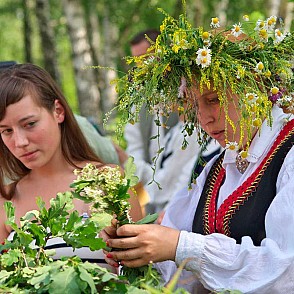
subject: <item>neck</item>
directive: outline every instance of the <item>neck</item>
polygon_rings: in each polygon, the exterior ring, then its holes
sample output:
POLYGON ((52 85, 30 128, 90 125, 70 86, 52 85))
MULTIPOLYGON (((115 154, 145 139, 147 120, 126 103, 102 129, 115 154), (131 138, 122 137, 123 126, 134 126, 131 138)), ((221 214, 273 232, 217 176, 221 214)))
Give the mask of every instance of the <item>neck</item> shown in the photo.
POLYGON ((74 167, 67 162, 64 158, 61 159, 55 162, 54 160, 45 166, 39 167, 41 168, 32 169, 30 173, 29 174, 30 178, 45 178, 60 177, 61 180, 63 175, 69 172, 73 172, 74 168, 74 167))
POLYGON ((251 145, 252 141, 256 134, 257 134, 258 130, 259 129, 255 128, 253 130, 252 128, 251 138, 252 139, 248 140, 248 136, 245 136, 243 142, 243 144, 238 151, 239 152, 243 151, 244 150, 248 150, 249 146, 251 145))

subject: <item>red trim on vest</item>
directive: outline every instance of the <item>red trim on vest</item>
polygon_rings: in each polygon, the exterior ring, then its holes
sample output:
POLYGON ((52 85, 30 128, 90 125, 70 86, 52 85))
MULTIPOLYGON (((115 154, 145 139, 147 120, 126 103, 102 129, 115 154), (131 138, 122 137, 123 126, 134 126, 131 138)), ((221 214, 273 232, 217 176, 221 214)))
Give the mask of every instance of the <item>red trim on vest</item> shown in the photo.
POLYGON ((208 208, 208 223, 209 231, 210 233, 215 231, 216 220, 216 201, 222 182, 225 176, 225 170, 226 169, 222 168, 217 176, 216 181, 213 188, 210 202, 208 208))
POLYGON ((272 160, 273 156, 279 148, 279 147, 287 138, 291 132, 294 132, 294 120, 291 120, 285 125, 274 142, 272 146, 266 156, 261 163, 253 173, 252 175, 248 177, 246 181, 240 186, 221 204, 220 208, 216 212, 216 205, 217 199, 221 185, 225 176, 225 170, 226 169, 222 168, 217 176, 211 192, 210 198, 208 194, 206 206, 205 221, 208 225, 209 230, 209 234, 216 232, 224 234, 228 236, 230 235, 229 226, 229 221, 235 213, 236 210, 249 198, 253 191, 257 187, 264 172, 266 168, 272 160))

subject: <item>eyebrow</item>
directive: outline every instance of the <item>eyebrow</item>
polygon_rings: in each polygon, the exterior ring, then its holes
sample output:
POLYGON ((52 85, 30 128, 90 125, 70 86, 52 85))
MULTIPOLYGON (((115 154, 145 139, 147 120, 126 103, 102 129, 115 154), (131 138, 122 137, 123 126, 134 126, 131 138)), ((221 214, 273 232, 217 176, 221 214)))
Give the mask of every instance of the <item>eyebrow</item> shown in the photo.
MULTIPOLYGON (((29 115, 27 116, 22 118, 17 122, 20 123, 21 123, 25 121, 34 117, 36 116, 34 115, 29 115)), ((5 125, 0 124, 0 128, 8 127, 9 126, 5 125)))
POLYGON ((202 98, 214 98, 214 95, 217 95, 218 97, 217 93, 212 91, 213 92, 209 92, 202 94, 201 95, 202 98))
POLYGON ((206 96, 214 94, 217 94, 217 92, 213 90, 206 92, 201 95, 206 96))

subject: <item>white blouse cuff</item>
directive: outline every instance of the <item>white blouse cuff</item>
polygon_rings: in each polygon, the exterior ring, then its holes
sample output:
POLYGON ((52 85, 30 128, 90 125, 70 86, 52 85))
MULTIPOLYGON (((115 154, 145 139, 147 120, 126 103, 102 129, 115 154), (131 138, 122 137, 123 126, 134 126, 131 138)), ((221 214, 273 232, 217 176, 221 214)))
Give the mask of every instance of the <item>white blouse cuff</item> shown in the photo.
POLYGON ((185 231, 181 231, 176 252, 175 262, 179 267, 184 261, 188 263, 183 267, 188 270, 195 272, 199 272, 201 266, 204 247, 205 242, 205 238, 203 235, 185 231))

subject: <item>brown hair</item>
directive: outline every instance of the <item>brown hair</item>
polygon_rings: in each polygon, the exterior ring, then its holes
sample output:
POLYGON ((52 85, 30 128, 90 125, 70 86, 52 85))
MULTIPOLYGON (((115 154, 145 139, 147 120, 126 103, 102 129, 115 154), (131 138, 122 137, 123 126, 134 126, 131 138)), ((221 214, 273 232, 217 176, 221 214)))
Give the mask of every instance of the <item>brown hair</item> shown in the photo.
MULTIPOLYGON (((89 145, 78 125, 78 124, 71 109, 57 84, 52 78, 48 72, 38 66, 31 64, 18 64, 7 69, 0 74, 0 121, 4 118, 8 106, 18 102, 25 96, 29 94, 43 107, 52 113, 54 106, 54 101, 57 99, 63 107, 65 112, 65 116, 64 121, 60 124, 61 130, 61 146, 63 155, 67 162, 78 169, 73 161, 92 161, 101 162, 89 145)), ((0 194, 7 199, 12 197, 4 190, 4 180, 5 176, 14 181, 18 180, 30 172, 28 168, 12 154, 3 142, 1 137, 0 144, 0 194)))
POLYGON ((160 33, 161 32, 155 29, 148 29, 144 31, 142 31, 138 33, 131 39, 130 44, 131 45, 136 45, 140 43, 144 40, 145 40, 149 42, 149 40, 145 37, 148 36, 148 38, 154 42, 155 42, 157 37, 160 33))

